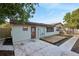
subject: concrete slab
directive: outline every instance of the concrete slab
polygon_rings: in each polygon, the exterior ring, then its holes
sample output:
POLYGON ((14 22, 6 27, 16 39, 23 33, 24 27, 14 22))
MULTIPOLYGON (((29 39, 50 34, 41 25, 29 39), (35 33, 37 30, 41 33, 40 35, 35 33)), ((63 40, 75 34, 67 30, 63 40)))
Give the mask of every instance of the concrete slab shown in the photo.
MULTIPOLYGON (((26 55, 33 55, 34 53, 39 51, 47 47, 50 47, 48 46, 55 48, 53 47, 58 47, 53 45, 40 40, 39 40, 35 42, 32 42, 24 43, 24 45, 20 45, 18 44, 14 46, 15 48, 15 55, 21 55, 19 56, 26 55)), ((39 53, 38 52, 38 54, 39 54, 39 53)))
POLYGON ((4 45, 0 46, 0 50, 12 50, 13 51, 14 50, 13 46, 7 45, 2 46, 4 45))
POLYGON ((19 45, 17 41, 17 44, 14 44, 14 48, 16 49, 14 49, 16 57, 17 56, 79 56, 79 54, 76 53, 71 51, 71 49, 77 40, 79 38, 77 37, 74 36, 74 37, 70 39, 61 45, 60 46, 56 46, 52 44, 42 41, 38 39, 37 40, 37 41, 32 42, 34 41, 25 41, 19 42, 19 45))
POLYGON ((47 47, 46 47, 32 54, 32 56, 59 56, 63 53, 62 52, 58 47, 54 46, 49 46, 47 47))
POLYGON ((4 39, 0 39, 0 50, 9 50, 13 51, 14 50, 13 45, 3 45, 4 39))
POLYGON ((78 39, 78 37, 75 37, 75 36, 71 38, 67 41, 58 47, 60 48, 64 51, 71 51, 72 48, 75 43, 78 39))
POLYGON ((79 56, 79 54, 76 53, 72 51, 62 51, 61 55, 59 56, 79 56))

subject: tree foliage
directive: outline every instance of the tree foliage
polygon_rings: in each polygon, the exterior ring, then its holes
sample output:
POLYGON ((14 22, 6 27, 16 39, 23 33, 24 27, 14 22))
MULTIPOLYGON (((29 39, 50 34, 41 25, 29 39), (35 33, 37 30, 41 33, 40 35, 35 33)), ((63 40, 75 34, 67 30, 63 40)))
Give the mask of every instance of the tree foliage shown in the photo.
POLYGON ((28 21, 29 18, 32 17, 33 17, 33 15, 35 12, 35 6, 38 4, 32 3, 1 3, 0 6, 0 23, 3 23, 6 18, 13 19, 14 19, 18 20, 19 17, 19 20, 25 22, 28 21))
POLYGON ((79 9, 77 9, 75 10, 70 13, 71 12, 67 13, 66 14, 64 17, 64 22, 65 22, 67 27, 72 28, 79 28, 79 9))

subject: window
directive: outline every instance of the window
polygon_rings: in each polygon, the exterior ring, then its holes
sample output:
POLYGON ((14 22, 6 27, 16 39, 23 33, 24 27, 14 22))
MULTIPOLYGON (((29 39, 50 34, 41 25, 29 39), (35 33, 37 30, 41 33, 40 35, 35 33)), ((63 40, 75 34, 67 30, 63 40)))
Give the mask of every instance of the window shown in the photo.
POLYGON ((27 31, 28 29, 28 27, 23 27, 23 31, 27 31))
POLYGON ((52 27, 47 27, 47 32, 54 32, 54 28, 52 27))
POLYGON ((57 27, 56 31, 60 31, 61 27, 57 27))

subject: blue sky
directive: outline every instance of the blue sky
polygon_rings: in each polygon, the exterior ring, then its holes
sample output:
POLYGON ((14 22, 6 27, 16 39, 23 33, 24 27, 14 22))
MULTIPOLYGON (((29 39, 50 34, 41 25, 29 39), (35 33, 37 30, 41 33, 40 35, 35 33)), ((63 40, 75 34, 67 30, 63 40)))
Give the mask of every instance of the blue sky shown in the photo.
POLYGON ((36 13, 35 13, 33 18, 29 19, 29 21, 33 22, 44 23, 48 23, 46 24, 53 23, 63 22, 63 18, 66 13, 69 12, 70 12, 78 8, 79 8, 79 3, 42 3, 38 5, 40 6, 38 7, 36 7, 36 13))

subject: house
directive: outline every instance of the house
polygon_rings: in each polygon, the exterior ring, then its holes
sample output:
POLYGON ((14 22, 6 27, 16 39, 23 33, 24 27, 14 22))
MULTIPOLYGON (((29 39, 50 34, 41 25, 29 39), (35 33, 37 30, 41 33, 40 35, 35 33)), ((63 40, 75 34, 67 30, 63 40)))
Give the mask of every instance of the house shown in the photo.
POLYGON ((55 23, 57 24, 52 24, 58 29, 56 30, 60 31, 60 35, 61 34, 67 35, 67 32, 63 24, 61 23, 55 23))
POLYGON ((61 26, 61 23, 53 24, 46 24, 40 23, 28 22, 24 24, 20 23, 21 24, 18 24, 11 22, 12 28, 11 34, 13 39, 13 43, 14 42, 25 40, 34 40, 44 37, 53 35, 58 34, 60 33, 59 29, 60 29, 58 25, 60 24, 61 26))

